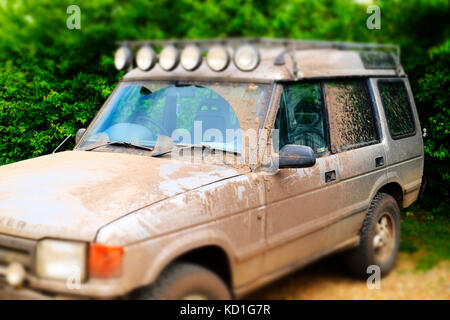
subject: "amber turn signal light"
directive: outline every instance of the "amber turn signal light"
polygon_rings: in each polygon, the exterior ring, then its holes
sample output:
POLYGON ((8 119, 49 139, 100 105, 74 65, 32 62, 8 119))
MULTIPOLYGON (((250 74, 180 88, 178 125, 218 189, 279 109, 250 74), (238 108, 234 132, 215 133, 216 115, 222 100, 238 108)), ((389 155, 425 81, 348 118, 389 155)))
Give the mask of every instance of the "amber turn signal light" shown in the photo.
POLYGON ((122 260, 124 252, 123 247, 117 246, 108 246, 94 243, 90 245, 89 252, 89 272, 90 276, 94 277, 103 278, 116 277, 120 275, 121 271, 122 260))

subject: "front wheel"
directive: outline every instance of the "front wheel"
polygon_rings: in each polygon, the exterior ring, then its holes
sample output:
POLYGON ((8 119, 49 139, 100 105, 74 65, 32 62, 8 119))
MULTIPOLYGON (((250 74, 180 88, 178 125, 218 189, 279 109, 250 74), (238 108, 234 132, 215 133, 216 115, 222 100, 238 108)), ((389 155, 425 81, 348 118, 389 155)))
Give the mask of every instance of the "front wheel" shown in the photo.
POLYGON ((139 289, 132 294, 131 298, 142 300, 226 300, 231 299, 231 295, 227 286, 221 278, 211 271, 199 265, 189 263, 182 262, 174 264, 166 269, 155 283, 151 286, 139 289))
POLYGON ((396 201, 391 195, 384 193, 378 193, 372 202, 360 232, 360 244, 355 248, 348 252, 346 258, 346 263, 352 273, 361 277, 367 277, 367 268, 372 265, 376 265, 380 268, 380 272, 382 276, 386 275, 393 269, 399 248, 400 240, 400 209, 396 201))

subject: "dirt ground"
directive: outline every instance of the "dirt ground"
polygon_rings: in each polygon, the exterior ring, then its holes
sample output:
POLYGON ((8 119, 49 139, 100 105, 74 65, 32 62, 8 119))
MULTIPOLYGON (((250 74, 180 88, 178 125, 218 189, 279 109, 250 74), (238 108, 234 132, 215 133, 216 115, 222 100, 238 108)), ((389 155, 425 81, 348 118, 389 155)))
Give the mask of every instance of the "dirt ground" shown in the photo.
POLYGON ((248 299, 302 299, 306 300, 327 299, 343 299, 347 300, 360 299, 441 299, 450 300, 450 261, 443 261, 433 268, 425 271, 417 270, 415 266, 416 256, 404 253, 400 253, 395 269, 387 276, 381 279, 381 289, 368 289, 365 281, 352 279, 340 265, 337 257, 327 258, 285 277, 274 283, 246 297, 248 299))

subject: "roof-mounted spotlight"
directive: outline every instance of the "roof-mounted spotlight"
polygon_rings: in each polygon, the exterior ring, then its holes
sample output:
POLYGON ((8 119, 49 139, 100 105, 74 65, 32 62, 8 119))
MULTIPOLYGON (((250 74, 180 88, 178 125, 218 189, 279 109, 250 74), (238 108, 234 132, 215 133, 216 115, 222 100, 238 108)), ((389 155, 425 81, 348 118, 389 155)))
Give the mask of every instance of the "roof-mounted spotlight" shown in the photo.
POLYGON ((126 46, 122 46, 115 52, 114 63, 117 70, 122 70, 126 69, 130 67, 132 62, 132 53, 130 49, 126 46))
POLYGON ((159 63, 162 69, 166 71, 168 71, 172 70, 178 65, 179 59, 179 53, 177 49, 172 45, 167 45, 169 46, 164 47, 162 51, 160 52, 159 57, 159 63))
POLYGON ((183 50, 181 54, 181 64, 184 69, 188 71, 192 71, 199 67, 202 61, 202 55, 201 51, 197 46, 193 45, 187 45, 183 50))
POLYGON ((156 56, 155 52, 152 47, 148 45, 145 45, 139 49, 136 56, 136 63, 139 69, 143 70, 144 71, 150 70, 154 65, 156 60, 156 56))
POLYGON ((234 57, 234 63, 239 70, 244 71, 251 71, 255 69, 258 65, 260 61, 260 56, 258 51, 255 47, 248 44, 244 44, 237 48, 234 57))
POLYGON ((207 54, 206 60, 209 67, 214 71, 218 72, 222 71, 227 68, 228 65, 230 61, 230 56, 228 51, 227 48, 221 45, 214 45, 214 46, 210 48, 207 54))

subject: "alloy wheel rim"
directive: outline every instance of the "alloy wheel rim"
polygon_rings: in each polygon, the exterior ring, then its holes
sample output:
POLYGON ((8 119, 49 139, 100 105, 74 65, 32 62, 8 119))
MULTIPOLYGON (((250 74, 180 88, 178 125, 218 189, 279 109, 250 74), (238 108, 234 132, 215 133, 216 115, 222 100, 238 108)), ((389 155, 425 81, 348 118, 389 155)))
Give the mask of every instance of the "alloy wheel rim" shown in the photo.
POLYGON ((208 297, 203 294, 199 293, 190 293, 186 295, 181 299, 184 300, 208 300, 208 297))
POLYGON ((381 215, 375 226, 375 235, 373 239, 373 247, 375 251, 375 256, 378 261, 381 262, 388 260, 394 248, 395 242, 395 230, 392 216, 387 211, 381 215))

